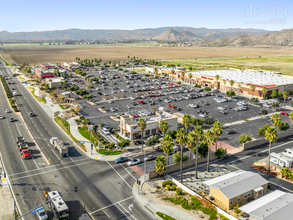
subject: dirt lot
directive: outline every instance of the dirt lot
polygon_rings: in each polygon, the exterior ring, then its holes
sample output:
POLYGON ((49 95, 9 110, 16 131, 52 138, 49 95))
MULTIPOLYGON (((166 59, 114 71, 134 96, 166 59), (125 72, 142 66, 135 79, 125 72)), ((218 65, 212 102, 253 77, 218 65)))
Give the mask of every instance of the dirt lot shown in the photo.
POLYGON ((276 56, 293 55, 293 47, 234 47, 167 47, 145 46, 120 46, 114 47, 106 46, 62 45, 59 46, 55 45, 36 45, 29 46, 27 45, 17 45, 13 46, 9 45, 0 46, 0 52, 7 61, 13 63, 21 64, 24 62, 31 64, 37 64, 41 62, 62 63, 60 62, 75 61, 76 56, 82 59, 89 58, 89 59, 96 58, 101 58, 105 61, 110 60, 120 61, 121 60, 127 60, 127 56, 135 56, 144 59, 169 60, 174 59, 214 58, 248 57, 269 56, 276 56))

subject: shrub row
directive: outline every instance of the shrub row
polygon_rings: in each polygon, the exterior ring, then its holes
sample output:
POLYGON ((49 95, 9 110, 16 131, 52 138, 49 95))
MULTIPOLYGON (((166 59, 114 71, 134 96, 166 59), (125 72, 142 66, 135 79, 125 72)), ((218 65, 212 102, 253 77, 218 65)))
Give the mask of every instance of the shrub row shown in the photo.
POLYGON ((15 103, 15 101, 12 97, 12 94, 3 76, 0 76, 4 89, 9 100, 10 104, 12 108, 15 112, 19 112, 19 110, 15 103))

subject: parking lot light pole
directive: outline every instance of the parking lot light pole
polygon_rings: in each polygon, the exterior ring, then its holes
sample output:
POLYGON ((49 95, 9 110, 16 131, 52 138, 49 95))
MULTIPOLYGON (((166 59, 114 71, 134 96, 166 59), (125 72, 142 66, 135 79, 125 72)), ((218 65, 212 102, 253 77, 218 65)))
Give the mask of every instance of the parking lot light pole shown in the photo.
MULTIPOLYGON (((144 181, 146 181, 146 161, 144 161, 144 181)), ((145 157, 145 149, 144 151, 144 159, 145 157)))

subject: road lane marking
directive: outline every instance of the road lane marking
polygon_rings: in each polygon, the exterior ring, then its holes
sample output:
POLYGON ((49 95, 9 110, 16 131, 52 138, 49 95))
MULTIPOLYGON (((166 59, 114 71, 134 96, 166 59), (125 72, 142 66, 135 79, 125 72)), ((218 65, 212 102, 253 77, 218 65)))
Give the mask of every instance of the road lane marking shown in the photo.
POLYGON ((69 156, 67 157, 70 158, 71 161, 74 162, 72 158, 69 156))
POLYGON ((21 160, 23 164, 26 171, 28 171, 24 163, 22 157, 21 160))
POLYGON ((110 217, 103 209, 103 211, 108 218, 110 218, 110 217))
MULTIPOLYGON (((122 213, 130 220, 131 220, 128 216, 128 214, 127 216, 128 212, 127 214, 122 211, 117 205, 114 206, 122 213)), ((118 204, 119 204, 119 203, 118 202, 118 204)))
POLYGON ((103 210, 110 207, 115 205, 121 202, 127 201, 128 200, 134 197, 132 196, 130 197, 129 197, 125 199, 119 201, 110 205, 104 207, 100 209, 94 211, 89 214, 93 215, 92 214, 103 210))
POLYGON ((133 219, 137 220, 132 214, 119 203, 118 203, 126 212, 126 213, 130 214, 130 215, 133 219))
POLYGON ((31 156, 34 162, 38 169, 39 169, 39 168, 36 162, 35 161, 35 160, 32 155, 31 153, 31 156))
POLYGON ((53 170, 49 170, 44 172, 41 172, 34 174, 24 176, 15 178, 14 179, 10 179, 12 180, 10 181, 17 180, 33 176, 44 174, 57 171, 58 170, 60 170, 73 167, 82 165, 94 162, 96 161, 90 161, 88 162, 87 162, 80 164, 68 166, 54 169, 53 170))
POLYGON ((60 159, 59 158, 56 153, 55 153, 53 149, 51 149, 52 151, 60 162, 63 164, 62 160, 60 159))
POLYGON ((119 176, 129 187, 131 190, 132 188, 126 181, 118 172, 119 171, 115 171, 117 170, 107 161, 106 161, 109 165, 119 176))
POLYGON ((134 177, 122 164, 120 164, 129 174, 131 176, 136 180, 138 179, 134 177))

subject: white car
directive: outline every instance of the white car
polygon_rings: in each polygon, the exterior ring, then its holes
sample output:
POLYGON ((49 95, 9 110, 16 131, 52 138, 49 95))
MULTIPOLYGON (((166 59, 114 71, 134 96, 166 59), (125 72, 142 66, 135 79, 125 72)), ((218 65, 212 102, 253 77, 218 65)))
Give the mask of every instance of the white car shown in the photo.
POLYGON ((38 217, 39 220, 47 220, 48 218, 48 217, 44 209, 41 210, 36 213, 38 217))
POLYGON ((200 117, 204 118, 208 117, 204 114, 199 114, 200 117))
POLYGON ((168 103, 171 101, 167 99, 163 100, 168 103))
POLYGON ((128 166, 132 166, 140 164, 140 160, 138 159, 132 159, 134 160, 129 160, 127 163, 128 166))
POLYGON ((135 97, 130 97, 131 100, 135 100, 135 97))
POLYGON ((106 135, 110 135, 110 133, 108 129, 105 128, 101 130, 103 130, 103 131, 106 135))
POLYGON ((5 110, 6 113, 10 113, 10 110, 8 109, 5 110))
POLYGON ((3 117, 4 116, 0 115, 0 119, 3 119, 3 117))
POLYGON ((108 100, 108 104, 109 102, 110 104, 114 102, 112 100, 108 100))
POLYGON ((195 108, 196 106, 196 105, 191 103, 190 105, 189 103, 189 107, 191 107, 195 108))
POLYGON ((226 108, 222 107, 218 107, 219 110, 224 110, 226 108))

